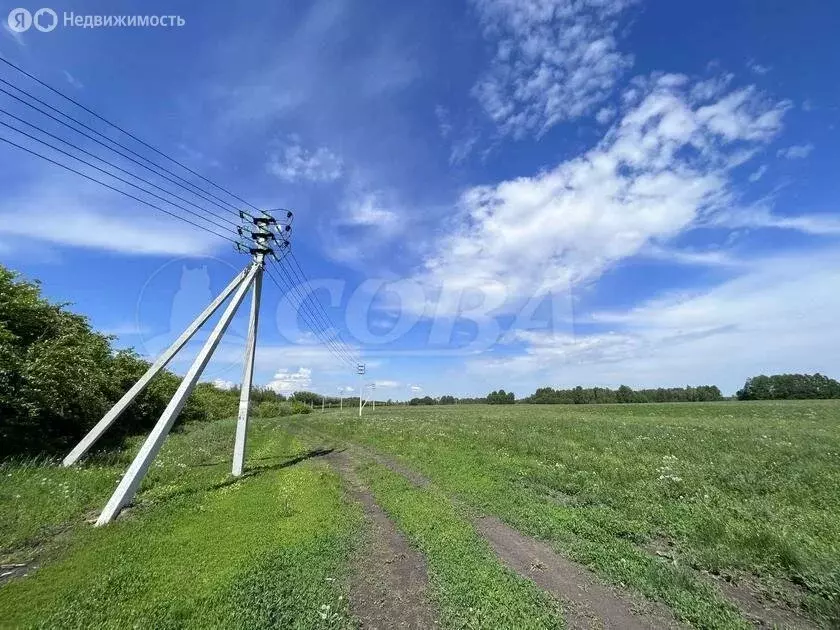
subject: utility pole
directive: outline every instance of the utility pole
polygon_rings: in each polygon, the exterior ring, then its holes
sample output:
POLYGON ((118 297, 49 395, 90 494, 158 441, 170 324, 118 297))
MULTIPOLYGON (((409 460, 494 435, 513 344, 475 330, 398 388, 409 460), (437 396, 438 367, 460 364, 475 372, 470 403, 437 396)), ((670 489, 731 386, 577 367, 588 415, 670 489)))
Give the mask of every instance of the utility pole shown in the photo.
POLYGON ((372 410, 375 411, 375 392, 376 384, 377 383, 373 382, 370 387, 371 387, 372 399, 372 410))
POLYGON ((234 453, 232 469, 232 476, 241 476, 244 468, 245 451, 253 373, 259 311, 265 254, 273 252, 268 246, 268 240, 274 236, 269 227, 277 222, 273 217, 252 217, 253 228, 252 237, 255 246, 251 252, 253 263, 257 268, 257 273, 254 280, 251 308, 249 322, 249 329, 244 360, 243 374, 234 446, 234 453))
MULTIPOLYGON (((74 464, 101 436, 116 420, 125 409, 143 390, 157 373, 164 368, 175 355, 230 296, 230 301, 163 412, 119 483, 96 522, 97 527, 111 522, 123 507, 131 501, 206 366, 249 290, 253 291, 251 306, 235 439, 232 473, 237 477, 243 471, 261 291, 261 281, 267 255, 279 260, 275 252, 284 252, 288 248, 291 224, 287 224, 280 230, 274 217, 266 212, 253 216, 240 210, 240 218, 246 221, 246 227, 236 228, 241 237, 247 233, 254 246, 246 249, 240 242, 236 244, 238 251, 250 253, 251 261, 205 309, 152 365, 134 386, 120 399, 63 460, 65 467, 74 464)), ((289 222, 292 217, 291 211, 284 211, 289 222)))
POLYGON ((359 398, 359 416, 361 419, 362 413, 363 402, 362 401, 364 389, 363 378, 366 371, 366 366, 362 362, 357 365, 357 373, 360 377, 359 398))
POLYGON ((340 411, 343 411, 343 399, 344 387, 338 387, 338 391, 340 396, 340 411))

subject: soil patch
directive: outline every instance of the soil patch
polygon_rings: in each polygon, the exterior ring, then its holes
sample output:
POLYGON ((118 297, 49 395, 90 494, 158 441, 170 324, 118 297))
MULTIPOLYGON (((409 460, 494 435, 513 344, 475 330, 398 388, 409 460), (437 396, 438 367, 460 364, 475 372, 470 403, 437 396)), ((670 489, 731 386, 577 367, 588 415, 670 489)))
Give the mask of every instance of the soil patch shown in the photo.
POLYGON ((476 529, 485 537, 504 564, 520 575, 534 581, 537 585, 567 603, 566 620, 571 629, 593 629, 597 628, 631 630, 680 628, 670 611, 665 606, 644 600, 633 598, 601 583, 588 569, 556 553, 548 544, 525 535, 507 525, 495 517, 487 516, 475 520, 476 529))
POLYGON ((424 629, 438 627, 437 616, 427 597, 428 578, 424 558, 418 551, 411 547, 382 509, 356 474, 351 460, 346 451, 334 451, 324 458, 342 477, 351 496, 361 504, 366 518, 371 526, 366 545, 357 556, 353 568, 353 576, 350 586, 350 605, 351 611, 364 628, 373 630, 404 629, 424 629))

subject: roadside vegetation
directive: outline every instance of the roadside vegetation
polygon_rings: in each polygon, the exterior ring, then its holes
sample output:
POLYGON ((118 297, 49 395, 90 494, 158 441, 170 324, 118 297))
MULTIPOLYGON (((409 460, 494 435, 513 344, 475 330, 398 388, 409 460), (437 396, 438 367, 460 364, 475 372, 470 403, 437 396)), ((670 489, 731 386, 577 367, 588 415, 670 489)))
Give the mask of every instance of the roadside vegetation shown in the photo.
POLYGON ((345 569, 360 523, 359 509, 344 500, 339 478, 307 457, 301 444, 278 428, 277 422, 256 421, 249 436, 249 473, 237 481, 229 475, 234 422, 224 421, 190 426, 186 431, 171 436, 143 485, 137 504, 108 527, 94 528, 85 519, 95 515, 114 486, 133 450, 89 462, 82 468, 63 469, 45 461, 0 465, 0 556, 4 565, 24 564, 20 571, 33 574, 14 578, 0 586, 0 623, 3 627, 82 628, 155 627, 341 628, 351 626, 345 591, 345 569))

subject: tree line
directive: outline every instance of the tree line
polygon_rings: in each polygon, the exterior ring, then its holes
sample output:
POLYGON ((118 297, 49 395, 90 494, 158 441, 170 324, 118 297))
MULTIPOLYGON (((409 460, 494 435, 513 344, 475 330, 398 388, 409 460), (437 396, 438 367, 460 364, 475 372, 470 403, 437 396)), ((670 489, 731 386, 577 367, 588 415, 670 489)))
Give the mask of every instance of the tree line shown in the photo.
POLYGON ((598 404, 621 403, 678 402, 706 402, 724 400, 718 386, 708 385, 634 390, 628 386, 622 385, 616 389, 598 387, 586 388, 579 386, 569 389, 555 389, 551 387, 538 388, 535 393, 523 400, 523 402, 538 404, 598 404))
POLYGON ((768 376, 764 375, 755 376, 747 379, 743 388, 736 393, 738 400, 825 399, 840 398, 840 382, 818 373, 812 375, 804 374, 781 374, 768 376))

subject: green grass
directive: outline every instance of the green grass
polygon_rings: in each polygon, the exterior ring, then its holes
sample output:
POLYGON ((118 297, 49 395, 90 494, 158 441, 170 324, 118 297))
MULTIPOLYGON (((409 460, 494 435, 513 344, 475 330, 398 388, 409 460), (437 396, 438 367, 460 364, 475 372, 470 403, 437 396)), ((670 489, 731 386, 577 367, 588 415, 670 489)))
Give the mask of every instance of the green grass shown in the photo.
POLYGON ((840 492, 840 401, 793 401, 787 402, 569 406, 473 406, 414 408, 380 408, 360 421, 349 414, 315 414, 297 422, 322 433, 363 444, 395 456, 431 479, 437 487, 480 509, 497 515, 521 530, 552 542, 557 548, 596 570, 603 578, 667 603, 680 617, 699 627, 738 627, 743 621, 702 572, 752 577, 776 594, 802 606, 820 623, 840 625, 840 492), (654 546, 670 544, 673 560, 656 556, 654 546))
POLYGON ((372 464, 361 471, 378 502, 426 557, 432 593, 444 627, 524 630, 543 628, 564 628, 562 612, 558 603, 540 590, 531 582, 517 576, 502 566, 485 541, 479 537, 470 523, 444 495, 432 489, 418 489, 399 475, 380 465, 372 464))
POLYGON ((234 423, 226 422, 195 426, 170 438, 144 484, 136 505, 108 527, 94 528, 82 520, 87 510, 102 506, 131 453, 75 471, 43 463, 4 463, 0 480, 0 530, 5 560, 37 558, 41 567, 29 577, 13 580, 0 588, 1 625, 12 627, 155 627, 237 627, 332 628, 352 626, 344 594, 347 560, 361 522, 360 510, 344 501, 338 477, 311 461, 287 467, 282 464, 302 451, 302 445, 280 429, 277 422, 255 421, 249 438, 251 474, 240 480, 229 478, 234 423))
POLYGON ((229 476, 234 424, 230 421, 191 425, 170 437, 143 484, 135 504, 109 527, 93 528, 87 521, 101 509, 138 446, 135 440, 126 451, 93 457, 81 468, 64 469, 51 460, 0 463, 0 562, 35 562, 38 570, 0 586, 0 627, 273 627, 294 628, 353 627, 345 595, 348 563, 363 524, 359 507, 345 500, 338 477, 314 459, 288 465, 306 447, 288 428, 363 444, 400 460, 433 481, 429 488, 419 488, 379 464, 360 470, 383 508, 427 558, 431 588, 444 628, 561 627, 558 603, 504 568, 470 524, 469 513, 493 513, 521 531, 546 540, 605 579, 668 604, 679 617, 699 628, 745 628, 745 619, 722 595, 708 573, 745 578, 805 609, 820 627, 840 626, 840 401, 574 406, 474 406, 378 409, 360 421, 349 411, 253 422, 249 440, 249 475, 237 481, 229 476))

